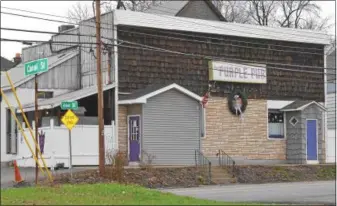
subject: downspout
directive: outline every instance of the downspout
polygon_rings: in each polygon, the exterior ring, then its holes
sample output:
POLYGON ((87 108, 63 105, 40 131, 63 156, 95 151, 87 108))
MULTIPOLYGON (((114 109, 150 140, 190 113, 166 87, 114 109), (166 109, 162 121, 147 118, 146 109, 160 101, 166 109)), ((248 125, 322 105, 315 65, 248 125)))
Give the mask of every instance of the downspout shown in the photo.
POLYGON ((78 66, 77 70, 78 69, 79 85, 79 89, 82 88, 82 72, 81 57, 82 51, 80 41, 81 41, 80 36, 80 27, 78 27, 78 47, 79 53, 78 60, 77 64, 78 66))
POLYGON ((113 36, 113 56, 114 72, 115 90, 114 94, 115 96, 115 120, 115 140, 116 146, 119 150, 119 141, 118 136, 119 126, 118 119, 119 114, 118 97, 118 90, 119 85, 118 76, 118 48, 117 43, 118 45, 117 36, 117 26, 115 25, 116 15, 115 9, 113 12, 112 10, 113 15, 112 16, 113 36))
MULTIPOLYGON (((325 109, 327 109, 327 72, 328 74, 327 66, 327 47, 325 44, 324 49, 324 83, 324 105, 325 109)), ((326 110, 322 113, 324 114, 324 129, 323 133, 325 148, 324 150, 325 154, 325 163, 327 159, 327 147, 328 149, 327 140, 328 131, 327 124, 327 110, 326 110)))

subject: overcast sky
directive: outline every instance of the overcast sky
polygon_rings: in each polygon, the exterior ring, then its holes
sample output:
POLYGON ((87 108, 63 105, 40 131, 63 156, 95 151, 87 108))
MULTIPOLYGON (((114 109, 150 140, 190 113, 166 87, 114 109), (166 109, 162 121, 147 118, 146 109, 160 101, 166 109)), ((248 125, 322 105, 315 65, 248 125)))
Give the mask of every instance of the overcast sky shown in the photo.
MULTIPOLYGON (((1 7, 8 7, 12 8, 28 10, 30 11, 46 13, 55 15, 66 16, 68 8, 69 8, 77 2, 74 1, 1 1, 1 7)), ((21 29, 39 30, 57 32, 58 28, 62 23, 50 22, 41 20, 25 18, 3 14, 1 14, 1 27, 5 27, 21 29)), ((48 41, 51 35, 45 34, 28 33, 24 32, 9 31, 1 30, 1 38, 19 39, 32 40, 39 40, 48 41)), ((24 47, 21 43, 9 42, 1 42, 1 56, 2 56, 10 60, 12 60, 16 53, 21 53, 21 48, 24 47)), ((331 23, 335 24, 335 12, 336 6, 335 1, 315 1, 322 9, 324 17, 331 17, 331 23)), ((2 8, 1 11, 6 12, 16 13, 39 17, 56 19, 60 20, 67 21, 67 19, 44 16, 44 15, 31 14, 24 12, 10 10, 2 8)), ((335 34, 335 27, 330 30, 331 31, 328 33, 335 34)), ((85 3, 91 7, 92 1, 86 1, 85 3)))

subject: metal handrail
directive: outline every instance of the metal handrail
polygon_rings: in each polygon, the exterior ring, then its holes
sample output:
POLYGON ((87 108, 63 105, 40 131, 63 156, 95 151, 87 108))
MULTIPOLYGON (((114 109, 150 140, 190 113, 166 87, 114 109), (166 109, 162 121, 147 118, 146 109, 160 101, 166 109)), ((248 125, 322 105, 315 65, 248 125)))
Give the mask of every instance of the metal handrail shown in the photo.
POLYGON ((223 150, 219 149, 217 154, 215 155, 218 157, 219 161, 219 166, 223 168, 228 167, 228 166, 232 167, 230 171, 232 173, 233 177, 235 177, 236 171, 235 161, 226 153, 223 150))
POLYGON ((195 161, 196 167, 203 167, 207 169, 207 172, 208 184, 211 184, 211 161, 205 157, 205 155, 199 150, 195 150, 195 161))

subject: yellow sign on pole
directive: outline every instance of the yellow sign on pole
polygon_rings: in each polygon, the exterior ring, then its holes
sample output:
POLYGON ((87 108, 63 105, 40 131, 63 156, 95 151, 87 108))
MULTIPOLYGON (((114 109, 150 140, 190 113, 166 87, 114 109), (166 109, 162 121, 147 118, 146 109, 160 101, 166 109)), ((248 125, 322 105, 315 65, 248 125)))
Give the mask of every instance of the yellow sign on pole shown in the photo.
POLYGON ((68 110, 64 116, 63 116, 61 120, 64 125, 70 130, 72 130, 72 128, 76 125, 79 120, 79 118, 70 110, 68 110))

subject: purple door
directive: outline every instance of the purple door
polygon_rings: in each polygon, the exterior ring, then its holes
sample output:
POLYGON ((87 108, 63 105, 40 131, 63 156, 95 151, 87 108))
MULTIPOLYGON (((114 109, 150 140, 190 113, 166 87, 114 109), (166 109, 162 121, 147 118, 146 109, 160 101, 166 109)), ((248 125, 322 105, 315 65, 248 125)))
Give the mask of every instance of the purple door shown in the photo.
POLYGON ((307 135, 307 160, 318 160, 317 149, 317 120, 307 120, 307 129, 306 127, 307 135))
POLYGON ((140 116, 130 116, 128 117, 129 137, 129 161, 132 162, 139 161, 140 151, 140 116))

